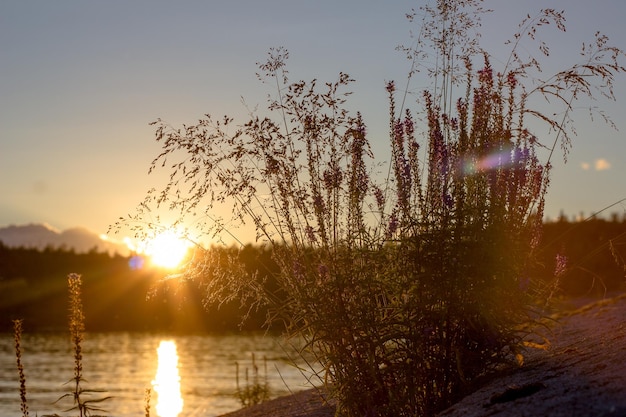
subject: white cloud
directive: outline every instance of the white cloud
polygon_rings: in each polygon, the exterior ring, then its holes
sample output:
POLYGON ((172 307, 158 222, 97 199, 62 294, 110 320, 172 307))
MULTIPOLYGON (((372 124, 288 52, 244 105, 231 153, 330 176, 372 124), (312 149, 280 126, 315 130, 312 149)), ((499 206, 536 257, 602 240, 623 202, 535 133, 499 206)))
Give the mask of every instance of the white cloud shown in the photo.
POLYGON ((611 168, 611 163, 606 160, 601 158, 602 159, 599 159, 595 160, 595 169, 596 171, 600 171, 607 170, 611 168))

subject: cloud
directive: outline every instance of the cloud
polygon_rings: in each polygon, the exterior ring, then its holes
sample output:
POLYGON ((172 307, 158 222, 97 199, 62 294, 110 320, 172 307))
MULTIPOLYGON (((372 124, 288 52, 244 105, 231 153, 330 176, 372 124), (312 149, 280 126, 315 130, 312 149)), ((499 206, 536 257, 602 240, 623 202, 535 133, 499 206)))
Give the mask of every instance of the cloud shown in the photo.
POLYGON ((594 164, 595 168, 596 171, 600 171, 607 170, 611 168, 611 163, 604 159, 597 159, 594 164))
POLYGON ((587 162, 582 162, 580 165, 581 169, 588 171, 593 168, 596 171, 600 171, 609 170, 612 166, 610 162, 603 158, 599 158, 594 161, 593 165, 587 162))

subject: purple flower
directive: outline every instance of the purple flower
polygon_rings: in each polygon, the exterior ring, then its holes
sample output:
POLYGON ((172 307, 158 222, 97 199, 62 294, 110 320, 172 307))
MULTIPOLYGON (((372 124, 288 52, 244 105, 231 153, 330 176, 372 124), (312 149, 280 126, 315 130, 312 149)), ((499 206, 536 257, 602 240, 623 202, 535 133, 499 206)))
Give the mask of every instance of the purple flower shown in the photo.
POLYGON ((374 196, 376 200, 377 207, 380 211, 384 208, 385 202, 385 197, 383 192, 380 188, 376 186, 374 189, 374 196))
POLYGON ((404 128, 406 133, 409 138, 413 137, 414 131, 414 124, 411 115, 410 111, 407 108, 406 115, 404 121, 404 128))
POLYGON ((555 269, 554 273, 555 277, 558 277, 562 275, 566 272, 567 269, 568 257, 560 253, 559 252, 556 256, 555 269))
POLYGON ((329 271, 328 267, 324 264, 319 264, 318 267, 318 273, 320 281, 323 282, 327 280, 329 275, 329 271))
POLYGON ((396 232, 398 228, 398 219, 396 214, 395 212, 391 214, 387 228, 387 234, 386 232, 387 239, 391 238, 396 232))
POLYGON ((396 120, 394 124, 394 137, 395 143, 399 153, 403 155, 404 149, 404 127, 401 121, 400 120, 396 120))
POLYGON ((325 170, 323 174, 323 179, 326 189, 329 190, 339 188, 343 179, 343 175, 341 171, 338 167, 333 168, 325 170))
POLYGON ((295 260, 292 267, 293 269, 293 274, 297 281, 303 281, 304 279, 304 269, 302 265, 299 261, 295 260))
POLYGON ((314 229, 309 225, 307 225, 305 229, 305 231, 306 235, 310 242, 316 242, 317 240, 314 229))
POLYGON ((323 199, 321 195, 315 195, 313 203, 316 211, 321 213, 325 211, 325 204, 323 199))
POLYGON ((444 192, 442 196, 443 203, 446 208, 451 209, 453 205, 453 199, 449 193, 445 192, 444 192))
POLYGON ((454 117, 450 119, 450 126, 453 131, 457 131, 459 127, 459 123, 457 118, 455 117, 454 117))
POLYGON ((507 84, 511 87, 509 88, 513 89, 516 87, 517 83, 517 78, 515 73, 511 71, 507 75, 507 84))

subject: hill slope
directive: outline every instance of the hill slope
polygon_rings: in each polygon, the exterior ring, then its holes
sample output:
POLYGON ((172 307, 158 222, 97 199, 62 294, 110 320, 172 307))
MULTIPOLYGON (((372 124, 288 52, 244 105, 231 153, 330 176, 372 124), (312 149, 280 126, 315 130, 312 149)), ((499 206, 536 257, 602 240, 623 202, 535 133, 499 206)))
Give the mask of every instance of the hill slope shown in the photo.
POLYGON ((123 245, 101 239, 99 235, 84 228, 73 228, 62 231, 59 231, 45 224, 29 224, 27 225, 12 225, 0 228, 0 241, 4 243, 7 247, 16 247, 33 248, 42 250, 47 247, 56 248, 64 247, 73 249, 78 253, 84 253, 89 251, 95 249, 99 252, 118 253, 126 256, 129 252, 127 247, 123 245))

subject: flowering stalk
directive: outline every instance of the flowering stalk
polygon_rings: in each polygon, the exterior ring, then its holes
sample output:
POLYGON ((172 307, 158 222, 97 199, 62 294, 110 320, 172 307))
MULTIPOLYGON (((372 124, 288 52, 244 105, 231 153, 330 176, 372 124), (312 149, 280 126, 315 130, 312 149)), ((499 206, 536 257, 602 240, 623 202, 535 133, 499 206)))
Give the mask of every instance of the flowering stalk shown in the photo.
POLYGON ((26 385, 25 381, 24 368, 22 362, 22 354, 21 345, 23 320, 13 320, 14 328, 14 336, 15 346, 16 362, 19 376, 20 390, 20 406, 22 413, 23 417, 27 417, 29 415, 27 402, 26 395, 26 385))
POLYGON ((82 283, 80 274, 72 273, 68 275, 69 303, 70 310, 69 319, 69 330, 74 352, 74 392, 73 390, 74 403, 77 407, 81 417, 86 416, 86 406, 81 400, 82 389, 80 385, 83 379, 82 350, 82 345, 84 334, 84 316, 81 295, 81 287, 82 283))

